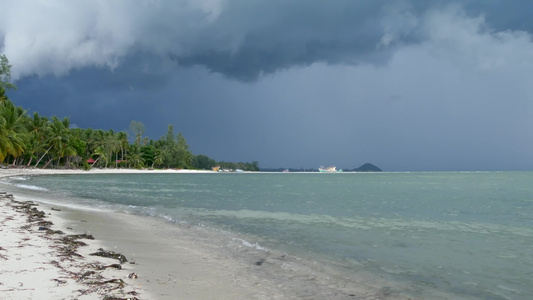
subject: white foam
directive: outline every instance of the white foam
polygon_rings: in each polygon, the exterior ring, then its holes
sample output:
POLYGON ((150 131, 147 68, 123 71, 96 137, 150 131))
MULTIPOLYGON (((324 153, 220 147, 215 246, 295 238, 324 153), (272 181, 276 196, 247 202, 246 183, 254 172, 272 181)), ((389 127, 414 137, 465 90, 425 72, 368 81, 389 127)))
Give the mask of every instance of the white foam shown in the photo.
POLYGON ((17 187, 25 189, 40 191, 48 191, 48 189, 36 186, 31 185, 19 184, 13 184, 17 187))
POLYGON ((236 240, 241 242, 244 246, 256 249, 257 250, 268 251, 268 249, 258 244, 257 242, 253 244, 243 239, 234 238, 233 240, 236 240))

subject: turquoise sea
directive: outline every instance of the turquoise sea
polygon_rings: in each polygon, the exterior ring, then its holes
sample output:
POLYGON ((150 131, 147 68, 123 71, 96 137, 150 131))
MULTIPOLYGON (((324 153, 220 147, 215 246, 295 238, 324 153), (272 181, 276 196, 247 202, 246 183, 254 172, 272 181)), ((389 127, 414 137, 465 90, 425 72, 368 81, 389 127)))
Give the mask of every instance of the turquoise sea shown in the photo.
POLYGON ((3 180, 3 184, 12 186, 26 193, 43 196, 50 201, 85 209, 94 208, 118 211, 166 219, 177 226, 199 226, 215 232, 229 232, 251 243, 258 249, 272 249, 300 258, 337 268, 347 278, 366 274, 399 284, 394 288, 405 287, 403 293, 417 298, 438 299, 533 299, 533 172, 419 172, 413 173, 329 173, 161 174, 102 174, 17 177, 3 180))

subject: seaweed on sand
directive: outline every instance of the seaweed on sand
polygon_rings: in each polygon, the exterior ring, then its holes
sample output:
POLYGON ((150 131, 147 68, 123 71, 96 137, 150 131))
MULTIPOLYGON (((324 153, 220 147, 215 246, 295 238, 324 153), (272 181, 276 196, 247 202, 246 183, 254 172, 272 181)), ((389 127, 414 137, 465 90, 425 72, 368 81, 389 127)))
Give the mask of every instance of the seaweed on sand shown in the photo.
POLYGON ((76 251, 80 246, 84 246, 88 245, 83 241, 79 241, 79 239, 94 239, 93 235, 83 234, 78 234, 74 235, 68 235, 61 238, 56 241, 62 244, 59 248, 60 256, 72 259, 72 256, 81 257, 76 251))
MULTIPOLYGON (((104 277, 102 271, 111 268, 122 270, 121 263, 128 261, 124 255, 101 249, 91 255, 99 256, 117 259, 121 264, 117 263, 107 265, 97 262, 86 262, 81 255, 77 253, 78 248, 87 245, 82 239, 93 240, 93 236, 89 234, 81 234, 65 235, 61 230, 51 230, 53 223, 46 220, 47 214, 37 209, 38 204, 31 201, 16 201, 12 195, 0 192, 0 199, 6 199, 9 205, 16 211, 25 215, 27 219, 27 223, 20 229, 27 230, 31 233, 43 232, 38 236, 54 242, 50 246, 57 249, 57 254, 58 260, 53 260, 48 263, 61 270, 66 277, 51 279, 59 285, 68 284, 67 278, 74 279, 87 287, 76 291, 81 295, 98 295, 104 299, 111 300, 131 299, 132 300, 138 299, 135 291, 126 292, 127 284, 121 279, 108 279, 104 277)), ((5 259, 6 261, 9 257, 3 255, 4 248, 0 246, 0 260, 5 259)), ((6 220, 10 220, 14 217, 7 217, 6 220)))
POLYGON ((124 255, 110 251, 105 251, 104 249, 100 248, 98 252, 92 253, 89 255, 117 259, 122 264, 128 261, 124 255))

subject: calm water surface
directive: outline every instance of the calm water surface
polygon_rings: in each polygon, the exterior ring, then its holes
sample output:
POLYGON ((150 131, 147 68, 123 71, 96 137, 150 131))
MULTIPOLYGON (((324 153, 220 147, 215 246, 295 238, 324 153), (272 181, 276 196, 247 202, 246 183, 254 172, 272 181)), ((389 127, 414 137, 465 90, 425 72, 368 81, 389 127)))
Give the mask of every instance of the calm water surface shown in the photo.
POLYGON ((415 291, 431 290, 444 294, 443 298, 502 299, 533 299, 533 172, 487 172, 483 173, 352 173, 330 174, 308 173, 208 174, 182 174, 78 175, 44 176, 9 179, 6 183, 43 194, 69 205, 125 211, 131 213, 165 218, 171 222, 227 231, 256 239, 261 247, 280 250, 301 257, 329 262, 344 267, 346 272, 361 270, 408 285, 415 291))

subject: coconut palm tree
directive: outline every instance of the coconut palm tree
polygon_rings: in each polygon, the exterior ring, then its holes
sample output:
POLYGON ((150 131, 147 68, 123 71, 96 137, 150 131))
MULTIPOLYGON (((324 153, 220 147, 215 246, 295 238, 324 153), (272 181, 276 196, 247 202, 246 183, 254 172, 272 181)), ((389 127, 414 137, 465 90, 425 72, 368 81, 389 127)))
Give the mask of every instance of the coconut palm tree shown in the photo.
POLYGON ((28 118, 27 126, 28 130, 28 141, 27 148, 29 159, 27 166, 30 166, 35 155, 40 151, 44 151, 47 134, 50 129, 50 121, 45 117, 41 117, 36 111, 32 118, 28 118))
POLYGON ((154 165, 160 166, 159 165, 163 164, 164 160, 162 153, 163 152, 159 149, 157 149, 156 148, 155 153, 151 168, 153 169, 154 165))
POLYGON ((126 132, 125 132, 122 131, 117 133, 118 136, 117 137, 119 141, 121 154, 121 160, 123 161, 125 159, 126 151, 129 145, 128 137, 126 132))
POLYGON ((144 167, 144 160, 141 155, 140 149, 141 148, 134 144, 130 146, 130 151, 128 151, 128 155, 126 157, 129 167, 131 167, 139 169, 144 167))
POLYGON ((101 159, 101 160, 106 162, 106 166, 107 165, 108 159, 106 155, 106 152, 103 146, 98 146, 95 150, 93 154, 94 155, 98 156, 94 163, 92 164, 90 168, 91 168, 98 163, 97 162, 101 159))
POLYGON ((14 165, 17 158, 24 152, 25 144, 25 140, 27 137, 27 129, 25 126, 25 122, 26 112, 21 107, 17 107, 9 100, 5 100, 0 103, 0 162, 4 162, 5 158, 10 155, 14 158, 13 163, 14 165))
MULTIPOLYGON (((76 155, 76 151, 70 143, 70 135, 69 131, 70 121, 67 117, 60 121, 57 117, 52 117, 52 121, 50 133, 50 137, 48 141, 54 155, 47 162, 44 167, 45 169, 53 159, 57 159, 57 166, 59 166, 62 157, 68 157, 76 155)), ((68 166, 68 158, 66 163, 68 166)))

